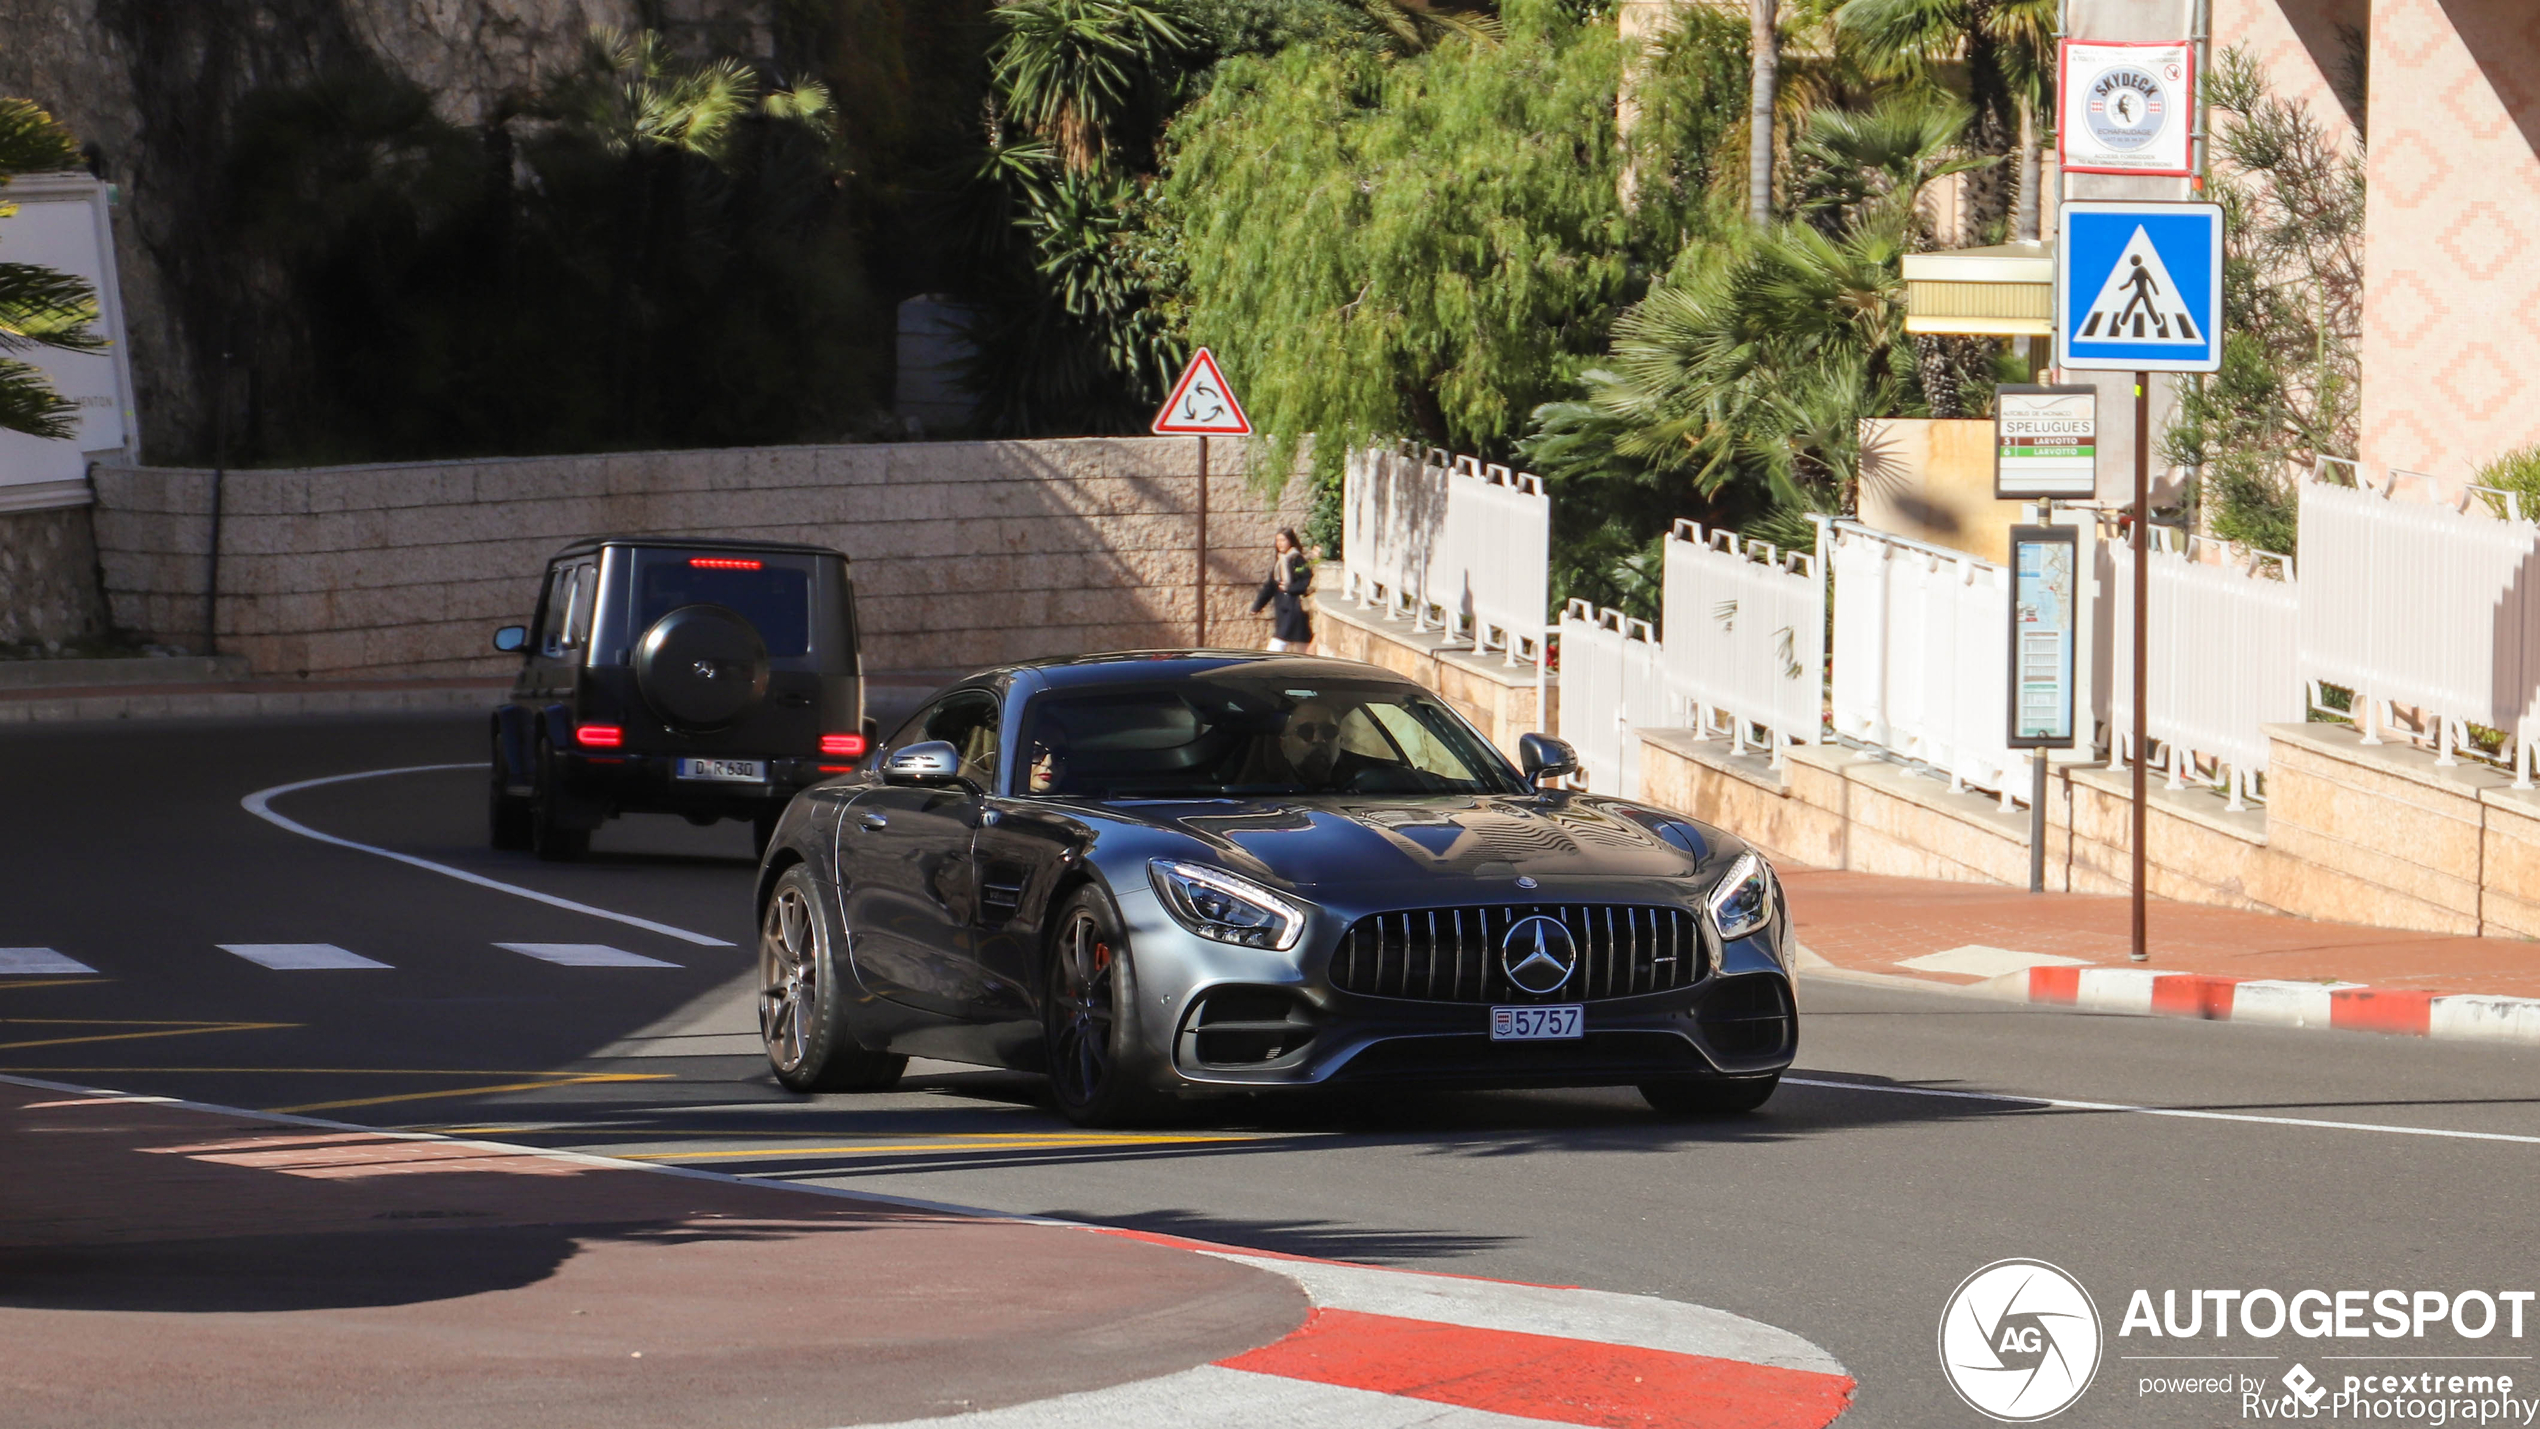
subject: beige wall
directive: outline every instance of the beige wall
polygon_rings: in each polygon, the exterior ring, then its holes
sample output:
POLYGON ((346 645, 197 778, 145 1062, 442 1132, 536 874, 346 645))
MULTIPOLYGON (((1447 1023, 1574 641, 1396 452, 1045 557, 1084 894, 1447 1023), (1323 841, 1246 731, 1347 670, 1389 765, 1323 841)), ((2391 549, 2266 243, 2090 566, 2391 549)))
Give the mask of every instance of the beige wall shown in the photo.
POLYGON ((2280 99, 2302 104, 2343 141, 2353 138, 2354 126, 2346 101, 2353 88, 2346 80, 2350 54, 2348 32, 2359 45, 2368 33, 2370 0, 2212 0, 2212 46, 2217 55, 2237 46, 2246 48, 2267 72, 2280 99))
MULTIPOLYGON (((221 650, 249 656, 259 676, 384 678, 498 673, 510 663, 486 647, 491 627, 528 616, 545 557, 574 537, 608 532, 759 537, 833 545, 851 556, 870 670, 951 670, 1040 655, 1189 644, 1193 634, 1197 441, 1186 439, 1080 439, 689 451, 228 473, 224 501, 221 650)), ((95 519, 101 570, 118 625, 190 647, 202 628, 209 474, 185 469, 98 469, 95 519)), ((1268 625, 1247 613, 1277 525, 1304 522, 1305 482, 1272 499, 1249 485, 1243 444, 1217 440, 1210 451, 1210 643, 1259 645, 1268 625)))
POLYGON ((2540 151, 2540 7, 2529 0, 2373 0, 2370 41, 2369 175, 2363 347, 2363 429, 2360 455, 2368 469, 2406 467, 2458 482, 2501 451, 2540 440, 2540 406, 2528 394, 2540 353, 2540 151))
POLYGON ((1995 429, 1991 419, 1896 419, 1864 420, 1861 432, 1862 459, 1858 498, 1859 518, 1872 528, 1961 551, 1995 563, 2008 562, 2008 528, 2022 520, 2023 502, 1994 499, 1995 429))

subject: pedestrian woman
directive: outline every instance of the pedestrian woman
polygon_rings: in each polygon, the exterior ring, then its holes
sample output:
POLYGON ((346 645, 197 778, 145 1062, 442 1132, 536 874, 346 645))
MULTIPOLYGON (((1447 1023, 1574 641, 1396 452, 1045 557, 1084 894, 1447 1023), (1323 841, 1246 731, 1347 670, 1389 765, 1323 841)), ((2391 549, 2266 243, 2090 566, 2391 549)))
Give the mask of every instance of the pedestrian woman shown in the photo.
POLYGON ((1313 639, 1305 599, 1312 587, 1313 574, 1309 558, 1293 528, 1282 528, 1276 535, 1273 562, 1251 610, 1257 614, 1268 606, 1274 614, 1273 634, 1266 647, 1273 652, 1310 653, 1313 639))

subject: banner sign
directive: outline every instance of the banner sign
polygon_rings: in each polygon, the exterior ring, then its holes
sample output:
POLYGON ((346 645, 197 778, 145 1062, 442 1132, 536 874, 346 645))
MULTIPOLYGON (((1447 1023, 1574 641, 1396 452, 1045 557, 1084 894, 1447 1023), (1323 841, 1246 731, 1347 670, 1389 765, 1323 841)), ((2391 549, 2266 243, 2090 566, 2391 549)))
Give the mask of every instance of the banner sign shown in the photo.
POLYGON ((2096 494, 2096 388, 2085 386, 2041 386, 1999 385, 1996 390, 1996 471, 1994 496, 1998 499, 2088 499, 2096 494))
POLYGON ((2074 749, 2076 610, 2079 547, 2076 527, 2022 525, 2010 529, 2013 584, 2011 604, 2009 747, 2074 749))
POLYGON ((2065 40, 2060 50, 2058 143, 2063 172, 2186 177, 2195 173, 2191 140, 2195 94, 2194 49, 2191 42, 2124 43, 2065 40))

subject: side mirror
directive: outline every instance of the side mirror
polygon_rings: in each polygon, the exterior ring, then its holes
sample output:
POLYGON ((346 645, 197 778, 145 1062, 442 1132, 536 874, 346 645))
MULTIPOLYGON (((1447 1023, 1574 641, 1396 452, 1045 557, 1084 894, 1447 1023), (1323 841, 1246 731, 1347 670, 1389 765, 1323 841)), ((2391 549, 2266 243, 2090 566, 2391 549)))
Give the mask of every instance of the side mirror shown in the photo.
POLYGON ((492 645, 496 651, 506 653, 517 653, 525 649, 528 643, 528 632, 525 626, 507 625, 497 629, 492 636, 492 645))
POLYGON ((1559 777, 1577 772, 1579 763, 1575 749, 1565 741, 1539 733, 1527 733, 1521 737, 1519 746, 1522 771, 1529 783, 1538 785, 1546 779, 1559 777))
POLYGON ((885 783, 895 785, 950 785, 960 782, 958 750, 948 741, 934 740, 919 742, 889 753, 881 763, 880 772, 885 783))

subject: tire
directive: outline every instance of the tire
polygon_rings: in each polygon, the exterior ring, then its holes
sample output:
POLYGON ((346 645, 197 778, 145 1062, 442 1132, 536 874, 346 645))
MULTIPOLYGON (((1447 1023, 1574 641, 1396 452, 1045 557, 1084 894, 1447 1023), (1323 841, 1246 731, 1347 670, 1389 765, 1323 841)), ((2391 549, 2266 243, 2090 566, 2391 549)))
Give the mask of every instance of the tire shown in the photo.
POLYGON ((775 1079, 788 1089, 802 1093, 888 1090, 898 1082, 909 1059, 903 1055, 870 1052, 855 1043, 844 1021, 845 998, 836 994, 842 984, 833 939, 808 867, 798 863, 781 874, 763 917, 759 951, 760 989, 758 1003, 761 1036, 775 1079))
POLYGON ((557 763, 551 747, 542 740, 539 746, 530 815, 530 847, 538 859, 553 862, 579 861, 588 855, 591 835, 590 829, 570 826, 560 821, 562 795, 558 785, 557 763))
POLYGON ((501 737, 499 732, 492 737, 491 782, 489 798, 489 844, 496 850, 526 850, 532 845, 532 812, 530 800, 511 793, 508 788, 510 775, 501 737))
POLYGON ((1665 1115, 1684 1117, 1736 1115, 1754 1111, 1762 1106, 1777 1090, 1779 1072, 1761 1077, 1735 1078, 1684 1078, 1640 1083, 1638 1090, 1653 1109, 1665 1115))
POLYGON ((1134 966, 1125 935, 1106 895, 1089 885, 1076 891, 1060 907, 1049 952, 1044 1001, 1045 1051, 1053 1098, 1060 1112, 1078 1126, 1124 1127, 1155 1119, 1166 1109, 1166 1099, 1136 1078, 1138 1004, 1134 966))

